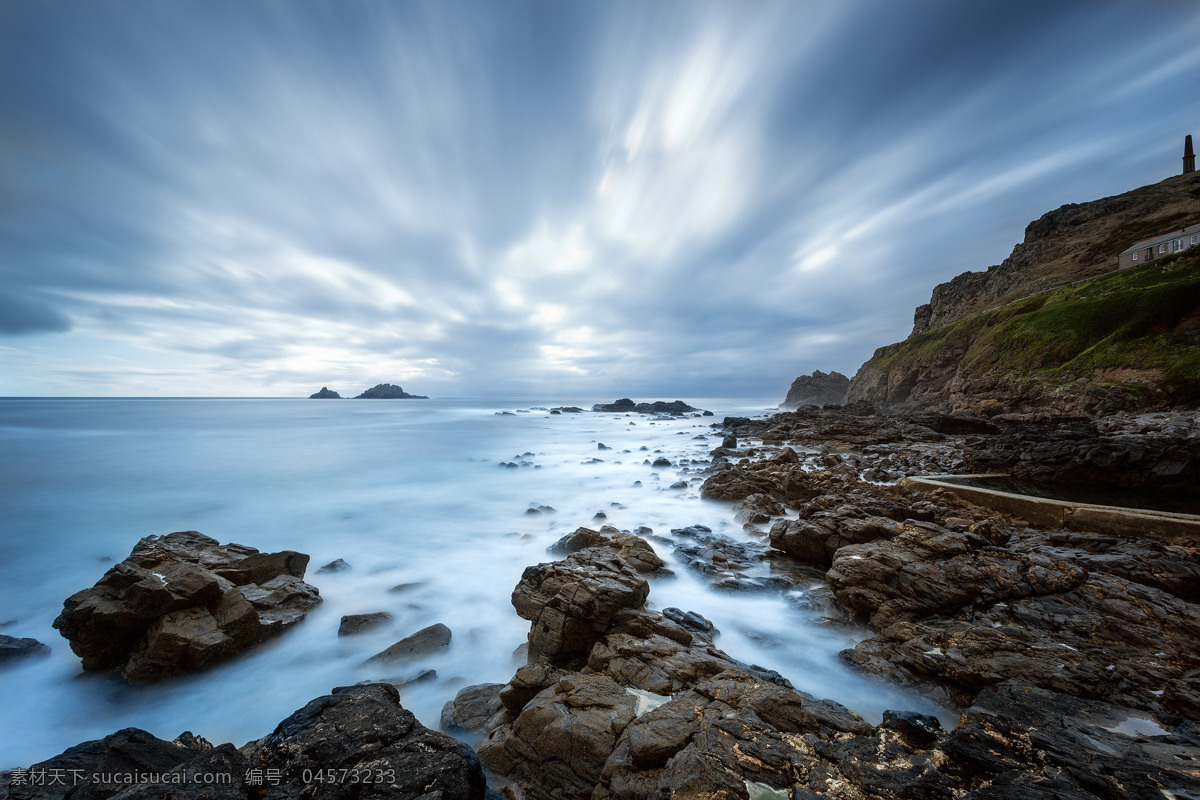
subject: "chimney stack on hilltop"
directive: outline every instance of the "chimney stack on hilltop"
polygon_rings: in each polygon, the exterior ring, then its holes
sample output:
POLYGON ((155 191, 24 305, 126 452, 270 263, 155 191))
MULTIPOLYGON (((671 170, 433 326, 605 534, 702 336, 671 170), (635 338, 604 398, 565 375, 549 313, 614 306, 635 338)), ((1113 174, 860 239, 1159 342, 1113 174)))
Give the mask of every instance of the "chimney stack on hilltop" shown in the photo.
POLYGON ((1183 174, 1187 174, 1195 171, 1195 158, 1192 141, 1192 137, 1190 134, 1185 136, 1185 146, 1183 158, 1183 174))

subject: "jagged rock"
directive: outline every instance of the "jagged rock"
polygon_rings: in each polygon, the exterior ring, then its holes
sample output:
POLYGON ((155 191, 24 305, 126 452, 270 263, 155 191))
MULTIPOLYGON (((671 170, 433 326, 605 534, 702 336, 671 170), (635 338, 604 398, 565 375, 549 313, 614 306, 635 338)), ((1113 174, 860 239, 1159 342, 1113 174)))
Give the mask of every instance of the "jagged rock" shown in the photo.
POLYGON ((595 641, 606 631, 618 611, 628 608, 640 608, 648 595, 648 584, 633 567, 608 548, 593 547, 572 554, 562 561, 542 564, 526 568, 512 596, 512 602, 519 616, 532 621, 529 637, 530 657, 556 663, 563 663, 585 656, 595 641))
POLYGON ((375 612, 366 614, 346 615, 341 618, 337 634, 339 637, 359 634, 388 624, 393 620, 393 616, 387 612, 375 612))
POLYGON ((1055 798, 1127 797, 1132 798, 1184 797, 1200 795, 1200 779, 1193 765, 1200 740, 1194 732, 1172 731, 1159 720, 1143 712, 1026 686, 1010 685, 981 693, 943 744, 952 775, 962 775, 975 785, 986 782, 1005 787, 1004 792, 980 793, 970 797, 1055 798))
POLYGON ((811 375, 801 375, 793 382, 781 407, 786 408, 795 408, 808 405, 818 406, 843 404, 851 381, 848 377, 835 371, 827 374, 816 369, 811 375))
POLYGON ((889 518, 864 514, 856 508, 842 507, 833 512, 818 512, 806 518, 776 522, 770 529, 769 538, 771 546, 803 561, 824 566, 832 565, 834 556, 842 547, 853 544, 893 538, 903 531, 901 524, 889 518))
POLYGON ((331 390, 326 387, 322 387, 321 390, 309 396, 309 399, 342 399, 338 392, 331 390))
POLYGON ((561 679, 528 702, 513 722, 494 731, 479 748, 480 757, 490 770, 529 787, 534 798, 587 797, 599 781, 601 772, 621 732, 635 717, 637 697, 607 677, 598 675, 569 675, 561 679))
POLYGON ((0 634, 0 665, 26 658, 45 655, 49 654, 50 650, 48 646, 33 638, 19 638, 0 634))
POLYGON ((70 643, 88 671, 116 669, 130 682, 145 682, 202 669, 276 635, 299 621, 321 600, 317 589, 302 580, 309 556, 291 551, 264 553, 238 544, 220 545, 216 540, 193 531, 141 539, 128 558, 114 566, 92 587, 69 597, 54 625, 70 643))
POLYGON ((397 642, 386 649, 366 660, 363 664, 389 664, 416 659, 444 651, 449 647, 452 636, 451 630, 443 624, 439 623, 427 627, 397 642))
POLYGON ((428 399, 428 397, 424 396, 410 394, 406 392, 398 385, 386 384, 379 384, 358 395, 355 399, 428 399))
POLYGON ((263 800, 302 798, 337 800, 355 798, 396 798, 402 800, 436 797, 446 800, 483 800, 486 784, 478 758, 468 746, 446 735, 426 729, 400 704, 397 689, 384 683, 335 689, 332 694, 313 700, 279 724, 275 731, 249 748, 250 760, 263 769, 279 770, 280 784, 264 786, 263 800), (383 775, 377 782, 304 782, 303 776, 333 769, 335 776, 344 770, 383 775))
MULTIPOLYGON (((111 795, 110 800, 243 800, 254 796, 258 787, 247 784, 247 775, 253 767, 250 761, 231 744, 226 743, 215 747, 202 748, 194 758, 173 768, 158 783, 140 783, 111 795), (194 778, 200 776, 205 777, 221 775, 223 782, 219 784, 210 784, 194 778)), ((80 795, 73 793, 69 796, 73 800, 80 795)))
POLYGON ((318 574, 323 574, 347 571, 351 570, 352 566, 342 558, 338 558, 320 567, 317 571, 318 574))
POLYGON ((992 546, 983 536, 944 530, 929 523, 915 523, 889 541, 848 545, 838 550, 826 576, 839 603, 852 611, 870 616, 876 628, 969 606, 988 608, 998 603, 1032 596, 1066 592, 1079 587, 1088 577, 1087 571, 1066 561, 1049 559, 1037 554, 1015 553, 992 546))
POLYGON ((643 538, 608 527, 600 532, 580 526, 574 533, 565 536, 549 548, 551 552, 570 554, 592 547, 604 547, 612 550, 639 573, 650 574, 669 573, 663 560, 656 555, 651 545, 643 538))
POLYGON ((503 721, 508 721, 506 709, 500 698, 500 690, 504 688, 505 684, 479 684, 462 688, 452 700, 444 705, 441 714, 441 726, 444 731, 460 733, 487 733, 503 721))

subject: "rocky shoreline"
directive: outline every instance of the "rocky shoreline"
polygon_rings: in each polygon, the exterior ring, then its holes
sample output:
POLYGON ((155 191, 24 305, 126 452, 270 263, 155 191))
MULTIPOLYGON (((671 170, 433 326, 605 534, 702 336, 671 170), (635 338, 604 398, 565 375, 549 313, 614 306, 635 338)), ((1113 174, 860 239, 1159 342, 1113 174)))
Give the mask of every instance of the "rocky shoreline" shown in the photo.
MULTIPOLYGON (((731 502, 749 537, 737 542, 700 526, 676 529, 669 538, 648 532, 580 528, 552 548, 564 558, 527 567, 511 597, 518 615, 529 620, 528 661, 505 683, 466 687, 443 710, 442 728, 479 749, 419 726, 386 683, 347 687, 307 704, 262 741, 213 748, 190 734, 170 743, 130 728, 0 779, 0 797, 393 797, 632 798, 656 796, 750 798, 1033 798, 1200 797, 1200 550, 1191 544, 1046 530, 961 500, 956 495, 893 483, 910 474, 997 470, 1064 484, 1111 482, 1200 494, 1200 425, 1193 414, 1114 415, 1103 418, 1001 415, 986 419, 934 415, 886 416, 863 406, 804 410, 758 419, 727 418, 704 475, 702 496, 731 502), (714 625, 692 611, 647 607, 655 582, 669 574, 654 545, 671 546, 677 563, 728 591, 777 592, 833 624, 867 623, 872 633, 842 656, 864 672, 919 689, 961 716, 949 731, 933 716, 896 708, 874 726, 837 703, 797 691, 784 677, 720 650, 714 625), (227 785, 33 786, 29 775, 67 769, 101 772, 118 764, 150 773, 224 771, 240 779, 227 785), (337 776, 404 775, 406 781, 312 780, 329 769, 337 776)), ((287 554, 258 554, 286 565, 287 554)))

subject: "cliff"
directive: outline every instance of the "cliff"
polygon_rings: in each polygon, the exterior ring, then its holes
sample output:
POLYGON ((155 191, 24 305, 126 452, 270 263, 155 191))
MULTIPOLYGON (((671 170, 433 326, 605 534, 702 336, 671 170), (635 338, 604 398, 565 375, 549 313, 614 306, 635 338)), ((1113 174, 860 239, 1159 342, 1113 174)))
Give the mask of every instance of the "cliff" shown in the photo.
POLYGON ((845 400, 850 383, 849 377, 835 371, 827 374, 816 369, 811 375, 802 375, 795 379, 789 390, 785 399, 780 406, 784 408, 797 408, 810 405, 821 406, 842 404, 845 400))
POLYGON ((877 406, 922 406, 990 413, 1013 410, 1106 411, 1200 405, 1200 250, 1199 246, 1178 255, 1018 300, 909 337, 905 341, 878 349, 852 380, 846 402, 865 401, 877 406))
POLYGON ((1184 224, 1200 221, 1200 172, 1174 177, 1121 194, 1085 203, 1063 205, 1027 225, 1024 239, 1002 263, 981 272, 966 272, 934 288, 930 302, 915 309, 913 337, 972 315, 1054 287, 1107 273, 1117 267, 1117 254, 1135 243, 1184 224))

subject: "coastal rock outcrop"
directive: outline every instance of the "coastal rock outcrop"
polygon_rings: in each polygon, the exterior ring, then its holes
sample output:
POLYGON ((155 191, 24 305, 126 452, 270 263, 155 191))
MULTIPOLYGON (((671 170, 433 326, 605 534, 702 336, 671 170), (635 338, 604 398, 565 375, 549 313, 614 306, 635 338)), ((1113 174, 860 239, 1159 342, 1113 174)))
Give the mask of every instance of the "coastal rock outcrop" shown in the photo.
POLYGON ((355 399, 428 399, 427 396, 416 395, 405 392, 400 386, 391 384, 379 384, 358 395, 355 399))
POLYGON ((819 406, 843 404, 850 384, 850 378, 834 370, 828 374, 816 369, 811 375, 801 375, 795 379, 781 405, 782 408, 796 408, 809 405, 819 406))
POLYGON ((309 396, 309 399, 342 399, 338 392, 331 390, 326 387, 322 387, 319 391, 309 396))
POLYGON ((334 689, 331 694, 313 700, 287 718, 269 736, 236 749, 231 743, 214 746, 186 732, 171 743, 136 728, 124 729, 100 740, 86 742, 23 770, 0 773, 0 800, 285 800, 370 800, 388 798, 399 800, 483 800, 487 785, 478 757, 468 746, 444 734, 426 729, 400 703, 396 688, 382 683, 334 689))
POLYGON ((129 682, 139 683, 196 671, 224 660, 283 631, 302 620, 321 599, 316 588, 302 581, 310 557, 294 551, 263 553, 240 544, 225 544, 194 531, 146 537, 136 544, 130 556, 110 569, 94 586, 69 597, 54 624, 89 671, 116 670, 129 682))
POLYGON ((655 554, 653 548, 644 538, 628 533, 624 533, 610 526, 605 526, 598 531, 582 527, 562 538, 550 547, 550 551, 569 555, 593 547, 602 547, 614 550, 615 554, 641 574, 662 574, 670 571, 665 569, 665 562, 655 554))

